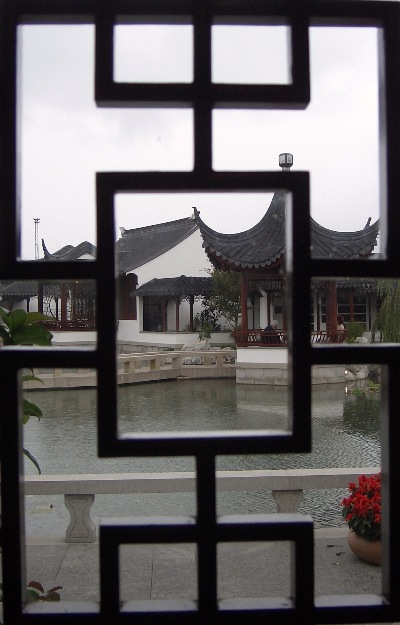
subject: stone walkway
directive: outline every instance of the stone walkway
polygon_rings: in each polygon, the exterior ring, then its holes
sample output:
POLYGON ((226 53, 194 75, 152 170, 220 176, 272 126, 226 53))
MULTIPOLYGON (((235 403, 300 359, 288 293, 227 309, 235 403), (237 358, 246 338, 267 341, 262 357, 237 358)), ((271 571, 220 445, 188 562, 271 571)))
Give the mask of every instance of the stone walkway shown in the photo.
MULTIPOLYGON (((196 555, 194 545, 146 545, 124 546, 120 553, 121 581, 121 600, 196 599, 196 555)), ((221 544, 218 556, 219 575, 218 586, 219 597, 225 599, 241 597, 272 597, 289 595, 289 543, 257 543, 221 544)), ((66 544, 61 537, 54 539, 46 535, 36 538, 29 536, 27 542, 27 559, 28 579, 36 579, 47 589, 55 585, 63 586, 61 593, 62 601, 99 601, 99 544, 66 544)), ((381 582, 381 568, 361 562, 349 550, 346 539, 347 529, 343 528, 319 529, 315 531, 315 595, 338 594, 380 594, 381 582)))

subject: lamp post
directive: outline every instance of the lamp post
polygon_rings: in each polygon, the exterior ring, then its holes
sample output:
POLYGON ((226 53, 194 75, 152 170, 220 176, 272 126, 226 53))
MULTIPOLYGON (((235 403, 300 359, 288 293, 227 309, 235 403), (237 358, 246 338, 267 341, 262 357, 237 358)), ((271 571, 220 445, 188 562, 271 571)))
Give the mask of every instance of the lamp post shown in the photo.
POLYGON ((279 165, 282 169, 282 171, 290 171, 290 169, 293 164, 293 155, 289 153, 283 153, 279 155, 279 165))

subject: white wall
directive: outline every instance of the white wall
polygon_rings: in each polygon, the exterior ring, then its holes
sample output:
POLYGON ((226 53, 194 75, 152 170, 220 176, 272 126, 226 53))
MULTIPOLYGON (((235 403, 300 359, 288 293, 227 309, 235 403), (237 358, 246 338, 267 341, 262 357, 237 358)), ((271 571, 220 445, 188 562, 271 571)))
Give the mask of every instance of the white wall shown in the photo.
MULTIPOLYGON (((182 332, 178 333, 174 332, 144 332, 138 333, 138 340, 132 340, 131 335, 127 336, 120 322, 120 326, 118 334, 118 339, 119 343, 125 343, 139 344, 162 347, 175 347, 179 348, 183 345, 194 345, 199 342, 198 332, 182 332)), ((210 345, 235 345, 233 338, 230 332, 218 332, 212 334, 209 340, 210 345)), ((123 322, 124 324, 130 322, 123 322)))
POLYGON ((128 320, 119 320, 118 322, 117 341, 129 341, 138 342, 138 333, 139 335, 138 326, 138 321, 128 320))
MULTIPOLYGON (((202 246, 202 240, 199 230, 196 231, 176 246, 160 256, 132 271, 137 275, 139 287, 155 278, 171 278, 183 275, 195 277, 209 277, 207 269, 213 269, 202 246)), ((120 320, 118 330, 118 341, 148 342, 146 336, 141 335, 143 324, 143 302, 142 298, 136 298, 138 321, 120 320)), ((184 329, 190 322, 189 302, 183 301, 180 307, 180 330, 184 329)), ((167 325, 168 331, 175 332, 175 301, 168 304, 167 313, 167 325)), ((194 317, 201 309, 201 302, 194 302, 194 317)), ((158 337, 157 342, 164 342, 161 337, 163 333, 153 333, 158 337)))
POLYGON ((200 233, 197 229, 193 234, 188 237, 178 245, 160 256, 134 270, 138 278, 138 287, 155 278, 164 278, 175 277, 183 275, 189 276, 206 277, 209 275, 205 270, 213 268, 204 250, 200 233))
POLYGON ((66 347, 70 345, 71 346, 85 346, 95 348, 97 344, 97 332, 93 331, 59 331, 51 330, 53 337, 52 342, 53 346, 62 346, 66 347))
POLYGON ((280 348, 269 347, 267 348, 254 346, 256 347, 237 348, 237 362, 240 363, 265 364, 271 363, 272 364, 288 364, 288 349, 284 347, 280 348))

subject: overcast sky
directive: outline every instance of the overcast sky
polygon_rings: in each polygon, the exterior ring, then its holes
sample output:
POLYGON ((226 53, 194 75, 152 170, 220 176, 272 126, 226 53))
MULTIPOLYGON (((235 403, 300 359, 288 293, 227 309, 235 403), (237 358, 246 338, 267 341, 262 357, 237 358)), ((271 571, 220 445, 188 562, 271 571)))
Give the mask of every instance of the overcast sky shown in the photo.
MULTIPOLYGON (((22 85, 20 93, 22 108, 22 240, 23 258, 34 258, 34 218, 40 218, 39 239, 43 238, 52 253, 67 244, 76 245, 85 240, 95 243, 95 171, 190 170, 193 164, 192 117, 190 110, 97 109, 93 100, 94 50, 94 29, 87 26, 23 26, 20 31, 22 46, 22 85)), ((278 153, 291 152, 294 156, 294 169, 311 171, 311 215, 324 227, 347 231, 363 229, 368 217, 379 218, 378 189, 377 33, 374 28, 312 28, 311 35, 312 102, 306 111, 216 111, 213 118, 213 167, 217 170, 278 171, 278 153)), ((269 194, 183 195, 125 195, 117 198, 116 226, 128 229, 190 216, 195 205, 207 224, 219 232, 238 232, 250 228, 262 218, 270 202, 269 194)), ((188 81, 192 79, 192 33, 190 27, 117 27, 115 80, 164 81, 188 81)), ((288 82, 285 28, 219 27, 213 30, 213 80, 223 82, 288 82)))

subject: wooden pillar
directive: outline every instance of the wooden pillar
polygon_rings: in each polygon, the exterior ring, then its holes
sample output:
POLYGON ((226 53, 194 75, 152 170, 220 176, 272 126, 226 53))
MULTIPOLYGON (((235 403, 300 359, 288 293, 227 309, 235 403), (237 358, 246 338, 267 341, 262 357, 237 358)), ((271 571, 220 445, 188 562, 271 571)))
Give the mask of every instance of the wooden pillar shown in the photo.
POLYGON ((118 318, 122 320, 132 319, 136 319, 136 297, 130 294, 135 291, 137 283, 137 275, 130 273, 132 274, 120 275, 118 278, 118 318))
POLYGON ((38 312, 43 313, 44 308, 43 303, 44 294, 43 293, 43 285, 42 283, 38 283, 38 312))
POLYGON ((162 301, 162 332, 166 332, 167 330, 167 302, 166 298, 163 298, 162 301))
POLYGON ((267 291, 267 324, 265 325, 270 325, 272 320, 271 311, 271 292, 269 291, 267 291))
POLYGON ((354 294, 355 293, 351 292, 349 294, 349 298, 350 316, 350 322, 354 322, 354 294))
POLYGON ((241 327, 242 331, 248 331, 248 318, 247 307, 248 285, 248 275, 246 272, 242 272, 241 275, 241 327))
POLYGON ((282 287, 281 291, 282 303, 282 322, 283 330, 286 331, 287 327, 287 316, 286 312, 285 293, 285 282, 286 281, 282 280, 282 287))
POLYGON ((190 311, 190 315, 189 328, 192 333, 193 331, 193 317, 194 299, 194 295, 190 295, 189 300, 190 311))
POLYGON ((179 315, 180 301, 180 297, 178 296, 175 301, 175 310, 176 328, 176 332, 179 332, 179 315))
POLYGON ((67 320, 67 285, 63 282, 61 286, 61 325, 66 324, 67 320))
POLYGON ((337 292, 336 281, 329 281, 328 291, 327 314, 327 331, 336 332, 337 328, 337 292))

